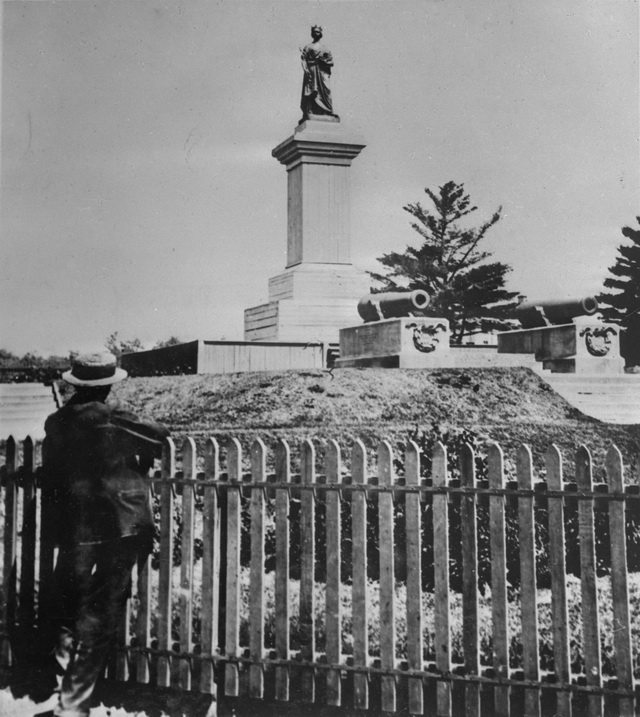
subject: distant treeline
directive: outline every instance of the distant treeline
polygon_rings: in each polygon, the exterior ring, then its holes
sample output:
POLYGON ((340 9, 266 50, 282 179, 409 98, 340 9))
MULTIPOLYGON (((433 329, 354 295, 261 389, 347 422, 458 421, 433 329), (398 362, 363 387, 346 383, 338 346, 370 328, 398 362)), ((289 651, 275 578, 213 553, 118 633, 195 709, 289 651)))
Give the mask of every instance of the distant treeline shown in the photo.
POLYGON ((0 383, 41 383, 48 384, 60 378, 63 370, 67 367, 54 368, 56 367, 38 367, 4 366, 0 368, 0 383))
POLYGON ((23 382, 31 382, 48 383, 60 377, 62 371, 67 369, 69 365, 69 360, 67 356, 52 355, 45 357, 29 352, 21 356, 4 349, 0 349, 0 382, 6 383, 23 382))

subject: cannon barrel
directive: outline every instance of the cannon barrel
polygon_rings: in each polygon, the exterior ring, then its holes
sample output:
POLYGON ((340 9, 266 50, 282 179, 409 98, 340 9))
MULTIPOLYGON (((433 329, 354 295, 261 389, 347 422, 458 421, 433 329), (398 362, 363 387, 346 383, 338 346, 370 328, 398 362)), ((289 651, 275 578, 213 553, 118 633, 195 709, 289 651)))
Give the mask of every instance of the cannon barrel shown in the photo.
POLYGON ((429 296, 424 290, 415 290, 400 292, 388 292, 367 295, 361 298, 358 304, 358 311, 364 322, 369 322, 384 319, 408 316, 422 313, 429 303, 429 296))
POLYGON ((520 321, 523 328, 536 328, 551 325, 558 325, 570 323, 575 317, 594 315, 598 310, 599 306, 596 298, 591 296, 578 299, 559 301, 529 301, 521 303, 515 310, 516 316, 520 321))

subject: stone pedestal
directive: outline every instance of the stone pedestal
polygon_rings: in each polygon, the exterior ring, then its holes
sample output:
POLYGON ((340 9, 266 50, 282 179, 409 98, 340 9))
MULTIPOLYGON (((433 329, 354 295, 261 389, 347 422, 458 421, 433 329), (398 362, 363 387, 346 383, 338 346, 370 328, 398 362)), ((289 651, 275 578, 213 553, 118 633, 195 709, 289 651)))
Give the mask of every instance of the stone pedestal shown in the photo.
POLYGON ((262 341, 321 341, 325 343, 337 343, 339 329, 358 321, 357 300, 369 291, 369 276, 348 264, 301 264, 269 279, 269 302, 244 310, 245 340, 262 341))
POLYGON ((445 319, 426 317, 403 317, 383 320, 346 328, 340 331, 340 357, 336 362, 337 367, 432 368, 451 364, 449 322, 445 319))
POLYGON ((298 125, 293 135, 276 147, 271 154, 286 167, 288 176, 287 233, 287 263, 284 271, 269 280, 268 302, 245 310, 245 339, 267 341, 311 341, 338 342, 338 329, 358 321, 357 302, 369 289, 369 275, 353 268, 350 255, 350 193, 349 170, 352 161, 365 146, 361 139, 344 129, 340 123, 308 120, 298 125))
POLYGON ((556 325, 505 332, 498 334, 498 353, 526 353, 535 355, 536 360, 542 363, 543 368, 558 373, 599 374, 624 374, 624 359, 620 356, 619 341, 619 327, 604 323, 592 317, 576 317, 571 324, 556 325))

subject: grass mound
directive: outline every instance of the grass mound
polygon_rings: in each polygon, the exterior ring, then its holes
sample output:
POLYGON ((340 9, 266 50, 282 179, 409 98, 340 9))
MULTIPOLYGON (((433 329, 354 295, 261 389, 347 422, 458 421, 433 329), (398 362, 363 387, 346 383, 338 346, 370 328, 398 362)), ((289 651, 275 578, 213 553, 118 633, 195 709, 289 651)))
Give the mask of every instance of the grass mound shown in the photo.
POLYGON ((114 386, 113 397, 136 412, 149 415, 169 426, 178 441, 187 435, 202 439, 209 436, 271 439, 284 436, 292 440, 312 437, 321 440, 339 437, 345 440, 357 437, 373 442, 385 437, 401 441, 417 428, 469 429, 481 440, 497 440, 506 450, 521 442, 529 443, 535 452, 544 452, 552 441, 571 453, 582 442, 601 454, 611 442, 617 443, 635 474, 640 447, 640 430, 636 427, 603 424, 580 413, 557 394, 533 372, 524 368, 496 369, 449 369, 417 370, 353 369, 246 373, 236 374, 134 378, 114 386))

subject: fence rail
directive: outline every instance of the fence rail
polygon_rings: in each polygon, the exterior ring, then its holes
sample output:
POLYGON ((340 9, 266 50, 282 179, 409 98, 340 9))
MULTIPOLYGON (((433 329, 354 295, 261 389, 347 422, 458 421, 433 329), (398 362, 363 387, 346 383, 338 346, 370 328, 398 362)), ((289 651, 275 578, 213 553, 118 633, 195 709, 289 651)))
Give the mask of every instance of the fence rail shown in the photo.
MULTIPOLYGON (((345 459, 337 440, 318 446, 308 439, 295 452, 284 439, 270 449, 258 438, 246 453, 238 439, 229 440, 223 452, 214 438, 200 444, 188 437, 178 449, 168 438, 159 470, 151 476, 150 486, 158 516, 156 551, 139 571, 110 668, 111 677, 206 694, 283 702, 300 701, 361 710, 405 711, 413 715, 574 715, 635 714, 640 643, 640 574, 629 569, 627 550, 637 539, 640 491, 625 482, 621 452, 612 445, 605 458, 606 484, 593 482, 593 460, 587 448, 580 447, 569 467, 576 482, 564 481, 563 470, 568 464, 552 444, 536 477, 531 449, 522 444, 514 458, 514 475, 507 475, 502 448, 492 443, 483 455, 463 444, 453 462, 444 445, 436 443, 428 462, 412 440, 399 450, 383 440, 374 453, 356 440, 345 459)), ((39 466, 39 448, 29 438, 20 445, 9 437, 2 469, 3 543, 1 666, 10 666, 13 658, 10 636, 38 630, 38 597, 50 580, 55 554, 42 537, 47 531, 46 478, 39 466)))

